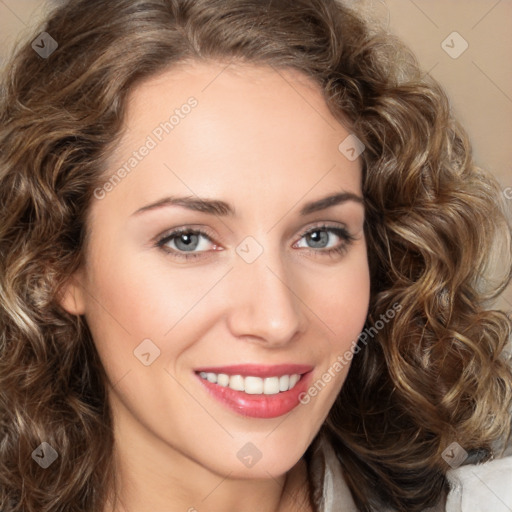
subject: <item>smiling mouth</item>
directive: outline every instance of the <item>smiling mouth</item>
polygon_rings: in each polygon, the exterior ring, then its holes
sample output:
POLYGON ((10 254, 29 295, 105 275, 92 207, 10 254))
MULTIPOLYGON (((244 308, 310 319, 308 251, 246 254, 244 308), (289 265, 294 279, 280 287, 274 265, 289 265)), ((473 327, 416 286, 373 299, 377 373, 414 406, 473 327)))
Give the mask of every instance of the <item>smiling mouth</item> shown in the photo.
POLYGON ((291 390, 298 383, 303 375, 296 373, 280 375, 280 376, 261 377, 249 375, 243 376, 239 374, 235 375, 229 375, 224 373, 204 372, 198 372, 199 376, 203 379, 211 383, 224 387, 228 387, 233 390, 240 391, 253 395, 273 395, 291 390))
POLYGON ((300 404, 300 396, 305 393, 312 380, 314 367, 310 365, 298 364, 264 365, 246 364, 218 367, 202 367, 194 370, 198 380, 209 395, 228 408, 240 415, 256 418, 267 419, 274 418, 289 413, 300 404))

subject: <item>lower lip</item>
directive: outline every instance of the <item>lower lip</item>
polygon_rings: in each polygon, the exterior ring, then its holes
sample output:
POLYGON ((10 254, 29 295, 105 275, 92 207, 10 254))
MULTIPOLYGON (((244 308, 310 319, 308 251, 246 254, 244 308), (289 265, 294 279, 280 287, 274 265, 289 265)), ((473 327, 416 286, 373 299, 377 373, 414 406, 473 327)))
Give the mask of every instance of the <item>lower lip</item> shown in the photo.
POLYGON ((300 403, 299 399, 299 395, 307 390, 312 372, 307 372, 301 376, 301 378, 291 390, 271 395, 257 394, 259 395, 251 395, 241 391, 238 391, 212 383, 196 374, 198 378, 209 393, 220 402, 232 410, 244 416, 259 418, 272 418, 281 416, 291 411, 300 403))

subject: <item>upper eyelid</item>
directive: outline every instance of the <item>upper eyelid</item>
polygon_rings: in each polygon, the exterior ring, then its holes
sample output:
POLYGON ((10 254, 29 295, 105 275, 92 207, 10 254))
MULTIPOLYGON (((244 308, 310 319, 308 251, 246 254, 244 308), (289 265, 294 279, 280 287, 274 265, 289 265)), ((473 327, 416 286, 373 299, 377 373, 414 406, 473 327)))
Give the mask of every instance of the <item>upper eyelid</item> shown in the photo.
POLYGON ((199 228, 184 226, 185 227, 180 227, 169 230, 160 235, 158 235, 155 239, 157 243, 168 238, 172 239, 178 237, 182 233, 196 233, 207 238, 212 242, 214 237, 210 235, 207 229, 201 227, 199 228))
POLYGON ((347 232, 347 234, 350 234, 349 230, 346 224, 342 223, 339 225, 330 225, 330 224, 326 222, 324 223, 316 224, 308 228, 306 228, 300 232, 300 237, 304 236, 309 233, 316 230, 343 230, 347 232))

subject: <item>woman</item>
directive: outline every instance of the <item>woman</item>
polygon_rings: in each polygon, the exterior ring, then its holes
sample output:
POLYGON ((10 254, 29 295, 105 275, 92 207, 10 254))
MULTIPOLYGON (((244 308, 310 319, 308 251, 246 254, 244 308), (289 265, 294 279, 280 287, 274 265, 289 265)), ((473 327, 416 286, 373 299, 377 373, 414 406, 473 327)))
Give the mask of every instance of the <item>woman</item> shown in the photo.
MULTIPOLYGON (((510 232, 495 180, 474 166, 466 134, 453 118, 441 86, 420 71, 412 55, 394 38, 366 25, 352 10, 333 0, 112 0, 108 2, 68 0, 51 12, 40 35, 16 53, 4 77, 1 110, 1 392, 2 422, 0 508, 4 511, 212 511, 459 510, 468 493, 455 485, 465 468, 511 470, 510 457, 475 466, 503 454, 510 430, 511 372, 503 352, 510 333, 510 319, 487 307, 511 279, 510 261, 500 285, 486 281, 496 240, 510 248, 510 232)), ((493 495, 506 504, 506 488, 493 495)))

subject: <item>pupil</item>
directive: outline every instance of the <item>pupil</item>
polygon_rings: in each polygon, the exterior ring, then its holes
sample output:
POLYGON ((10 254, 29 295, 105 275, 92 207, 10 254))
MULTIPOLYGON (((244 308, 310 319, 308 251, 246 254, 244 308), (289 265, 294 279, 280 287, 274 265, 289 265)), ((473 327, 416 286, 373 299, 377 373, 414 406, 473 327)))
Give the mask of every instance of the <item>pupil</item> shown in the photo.
POLYGON ((316 244, 320 243, 320 246, 323 246, 322 243, 327 241, 327 233, 324 231, 316 231, 310 234, 310 239, 316 244))
POLYGON ((197 242, 197 240, 194 240, 194 237, 197 238, 197 235, 188 233, 189 234, 185 233, 180 235, 180 237, 176 239, 176 246, 180 249, 190 249, 194 242, 197 242), (182 247, 179 246, 182 245, 182 247))

